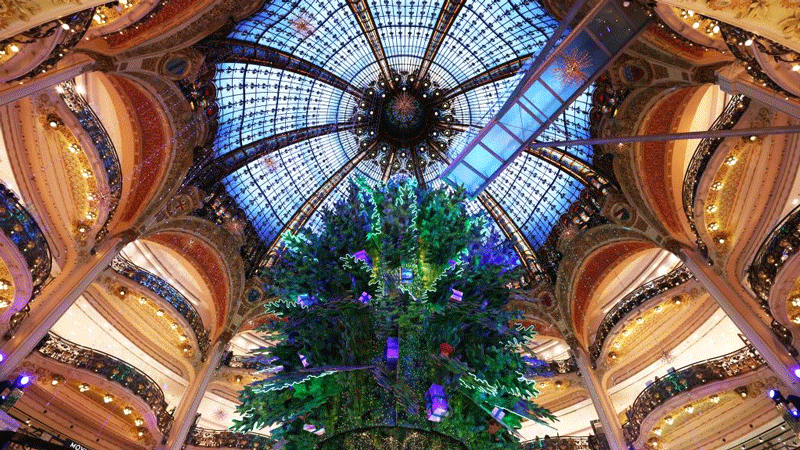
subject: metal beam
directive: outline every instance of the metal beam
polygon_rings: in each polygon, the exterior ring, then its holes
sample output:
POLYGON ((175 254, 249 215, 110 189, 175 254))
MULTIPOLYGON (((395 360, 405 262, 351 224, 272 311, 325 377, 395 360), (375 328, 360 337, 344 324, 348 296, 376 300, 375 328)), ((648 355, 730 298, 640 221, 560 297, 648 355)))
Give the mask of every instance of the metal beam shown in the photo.
POLYGON ((203 178, 200 182, 202 186, 207 187, 214 184, 248 164, 262 157, 270 154, 278 150, 303 141, 325 135, 353 128, 353 123, 337 123, 314 126, 293 130, 264 138, 241 147, 222 155, 210 162, 202 173, 203 178))
POLYGON ((268 249, 267 255, 266 267, 271 267, 277 262, 278 258, 277 252, 282 245, 282 236, 287 232, 295 233, 302 228, 319 208, 338 185, 342 183, 358 164, 365 158, 367 154, 372 148, 372 146, 359 153, 347 162, 320 186, 289 219, 280 232, 270 245, 268 249))
POLYGON ((213 41, 209 46, 223 50, 217 50, 217 54, 213 56, 215 62, 238 62, 276 68, 300 74, 325 83, 358 97, 362 95, 362 91, 340 77, 312 62, 300 58, 284 51, 250 42, 233 39, 221 39, 213 41))
POLYGON ((389 68, 386 55, 377 30, 373 16, 366 0, 347 0, 348 5, 354 14, 357 22, 369 44, 379 66, 382 74, 390 88, 394 87, 394 83, 391 72, 389 68))
POLYGON ((466 0, 445 0, 432 32, 421 64, 419 69, 417 83, 422 83, 443 41, 456 17, 464 4, 466 0))
POLYGON ((543 147, 564 147, 576 145, 591 145, 637 143, 693 139, 708 139, 732 137, 742 137, 800 133, 800 125, 793 126, 749 128, 715 130, 647 135, 640 135, 616 137, 584 139, 567 141, 539 142, 529 144, 527 150, 543 147))
POLYGON ((533 55, 528 54, 509 61, 489 69, 467 80, 445 93, 440 102, 446 101, 475 89, 515 75, 522 69, 525 64, 533 55))
POLYGON ((525 269, 530 276, 539 273, 544 273, 544 271, 538 262, 538 259, 530 243, 512 219, 492 195, 484 191, 476 197, 498 225, 504 234, 513 244, 525 269))
POLYGON ((540 147, 536 148, 526 148, 526 152, 539 159, 556 167, 560 170, 567 173, 587 186, 598 189, 603 185, 608 183, 608 180, 600 174, 588 163, 560 149, 551 147, 540 147))

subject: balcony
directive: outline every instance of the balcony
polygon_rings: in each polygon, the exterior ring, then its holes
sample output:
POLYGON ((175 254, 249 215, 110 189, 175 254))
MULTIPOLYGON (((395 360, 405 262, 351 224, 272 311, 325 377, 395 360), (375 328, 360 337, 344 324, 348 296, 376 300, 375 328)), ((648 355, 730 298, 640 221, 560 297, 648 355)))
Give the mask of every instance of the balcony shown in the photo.
POLYGON ((51 256, 48 244, 42 231, 34 219, 24 208, 13 192, 0 183, 0 230, 11 240, 25 260, 31 275, 33 286, 31 298, 35 297, 41 290, 50 273, 51 267, 51 256))
POLYGON ((595 339, 588 350, 594 366, 602 353, 603 347, 612 330, 632 312, 648 301, 669 290, 687 283, 694 278, 685 266, 681 266, 666 274, 647 282, 628 294, 611 309, 604 317, 597 331, 595 339))
POLYGON ((627 412, 628 420, 623 426, 623 433, 628 444, 633 445, 640 436, 641 426, 646 417, 658 407, 673 397, 719 380, 734 377, 753 372, 767 364, 753 347, 749 345, 734 352, 690 365, 675 371, 670 372, 647 387, 639 394, 627 412))
POLYGON ((185 296, 166 281, 155 275, 143 269, 121 256, 117 256, 112 261, 110 267, 117 273, 151 291, 171 305, 187 322, 195 335, 200 352, 205 353, 210 343, 209 332, 203 325, 201 317, 195 308, 185 296))
MULTIPOLYGON (((704 175, 713 156, 725 138, 706 138, 701 140, 690 161, 684 179, 682 193, 682 201, 685 215, 694 234, 698 247, 706 256, 708 249, 700 236, 696 224, 694 210, 698 188, 700 181, 704 175)), ((740 94, 732 97, 728 104, 709 129, 711 131, 729 130, 735 126, 746 111, 750 103, 750 98, 740 94)))
POLYGON ((116 149, 111 139, 103 125, 86 100, 77 92, 74 81, 60 83, 57 87, 57 91, 68 108, 94 145, 103 167, 109 187, 108 214, 102 227, 96 236, 98 242, 108 233, 108 226, 120 201, 122 190, 122 177, 121 168, 116 149))
POLYGON ((145 373, 123 361, 111 355, 89 348, 81 346, 50 332, 38 345, 37 350, 40 354, 55 361, 72 366, 79 369, 84 369, 104 377, 130 391, 140 398, 148 405, 155 415, 159 430, 164 434, 168 433, 171 427, 173 419, 172 413, 168 411, 168 405, 165 400, 164 393, 157 383, 145 373))

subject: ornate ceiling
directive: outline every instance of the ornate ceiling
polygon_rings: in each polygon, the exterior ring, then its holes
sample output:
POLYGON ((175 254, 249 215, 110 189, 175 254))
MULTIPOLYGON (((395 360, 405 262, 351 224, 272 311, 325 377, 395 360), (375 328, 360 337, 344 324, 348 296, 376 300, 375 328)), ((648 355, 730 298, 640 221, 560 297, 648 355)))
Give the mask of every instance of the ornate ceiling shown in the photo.
MULTIPOLYGON (((503 1, 341 2, 268 2, 259 13, 235 25, 226 37, 212 39, 207 48, 217 67, 213 78, 217 91, 219 129, 213 146, 216 161, 232 161, 217 175, 266 243, 273 242, 301 210, 307 211, 310 198, 324 198, 322 205, 330 205, 342 197, 349 178, 362 177, 376 183, 394 177, 415 177, 422 185, 442 186, 438 176, 499 109, 515 87, 522 71, 542 47, 559 24, 535 1, 503 1)), ((551 163, 525 152, 486 189, 533 249, 542 244, 558 219, 579 195, 583 183, 551 163)), ((541 137, 546 140, 589 138, 590 88, 541 137)), ((586 163, 591 163, 592 150, 589 146, 563 149, 586 163)), ((303 224, 316 226, 318 218, 312 215, 303 224)))

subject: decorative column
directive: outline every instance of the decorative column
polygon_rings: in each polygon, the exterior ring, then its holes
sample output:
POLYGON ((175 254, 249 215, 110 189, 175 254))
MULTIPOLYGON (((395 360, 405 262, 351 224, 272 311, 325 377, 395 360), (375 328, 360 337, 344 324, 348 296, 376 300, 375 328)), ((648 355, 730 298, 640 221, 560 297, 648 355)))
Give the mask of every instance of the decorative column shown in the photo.
MULTIPOLYGON (((116 235, 107 239, 94 251, 66 264, 58 275, 45 286, 31 305, 30 314, 26 317, 20 314, 18 329, 13 330, 13 323, 10 332, 13 336, 0 346, 0 350, 6 358, 0 365, 0 378, 5 378, 36 346, 46 334, 90 284, 94 282, 101 272, 107 268, 111 261, 131 239, 126 235, 116 235)), ((13 315, 11 321, 15 320, 13 315)))
POLYGON ((580 373, 598 416, 601 423, 611 450, 627 450, 628 447, 624 437, 619 417, 609 396, 607 391, 602 384, 596 373, 591 367, 590 359, 586 351, 576 342, 572 342, 570 345, 580 373))
POLYGON ((187 387, 183 397, 175 412, 172 427, 165 445, 160 449, 165 450, 180 450, 186 441, 188 433, 194 422, 194 418, 198 408, 206 392, 208 386, 215 373, 227 346, 228 337, 224 332, 209 350, 204 361, 198 368, 193 379, 187 387))
POLYGON ((756 313, 741 294, 736 292, 729 282, 716 272, 712 268, 697 250, 681 249, 679 253, 685 265, 716 301, 722 309, 751 343, 792 394, 800 395, 800 381, 794 374, 795 369, 800 368, 799 364, 784 347, 771 330, 756 313))

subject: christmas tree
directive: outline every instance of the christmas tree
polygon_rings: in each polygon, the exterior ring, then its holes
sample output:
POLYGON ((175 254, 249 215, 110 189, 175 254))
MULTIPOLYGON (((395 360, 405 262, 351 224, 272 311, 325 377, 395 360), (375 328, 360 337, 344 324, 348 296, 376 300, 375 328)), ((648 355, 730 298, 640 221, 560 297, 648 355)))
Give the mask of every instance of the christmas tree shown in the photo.
POLYGON ((255 350, 254 358, 271 363, 273 376, 243 388, 235 429, 242 432, 274 426, 271 432, 278 445, 287 450, 396 448, 460 448, 476 450, 513 448, 519 441, 515 431, 523 420, 546 421, 555 417, 531 401, 538 393, 531 377, 540 365, 524 348, 534 332, 520 325, 521 314, 508 308, 509 286, 520 277, 516 255, 510 245, 489 229, 485 216, 468 214, 465 195, 461 190, 425 190, 409 179, 372 187, 361 181, 352 182, 344 199, 322 214, 318 233, 308 229, 287 237, 279 262, 268 274, 277 300, 268 304, 266 313, 277 319, 260 328, 279 341, 276 345, 255 350))

